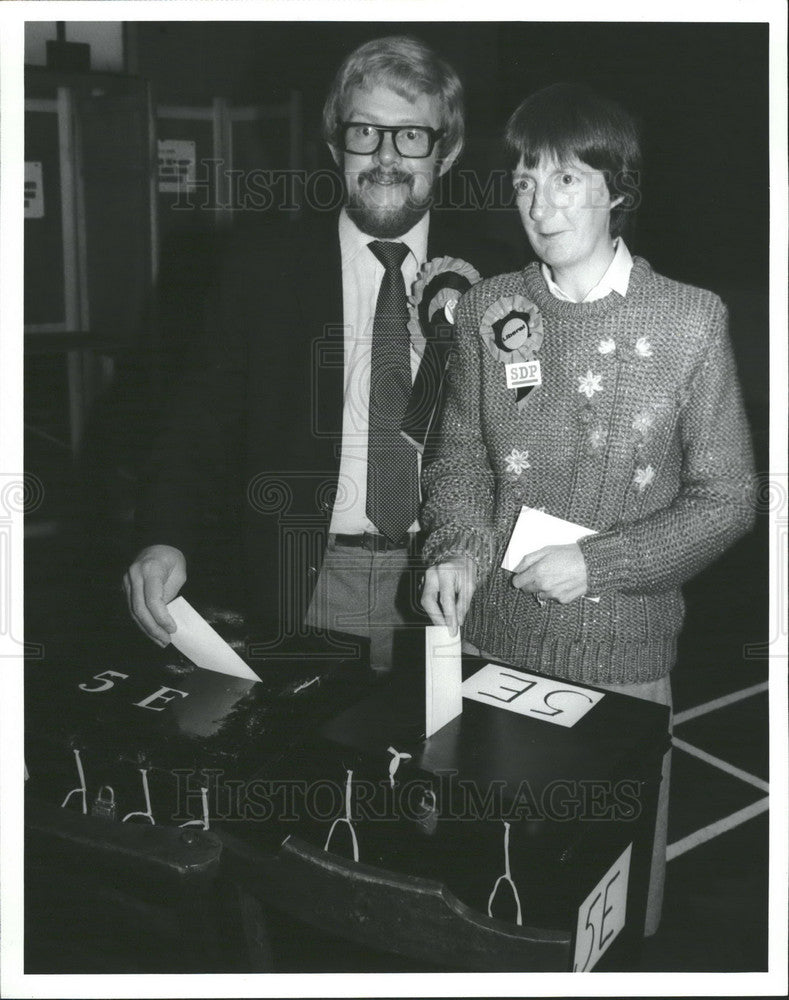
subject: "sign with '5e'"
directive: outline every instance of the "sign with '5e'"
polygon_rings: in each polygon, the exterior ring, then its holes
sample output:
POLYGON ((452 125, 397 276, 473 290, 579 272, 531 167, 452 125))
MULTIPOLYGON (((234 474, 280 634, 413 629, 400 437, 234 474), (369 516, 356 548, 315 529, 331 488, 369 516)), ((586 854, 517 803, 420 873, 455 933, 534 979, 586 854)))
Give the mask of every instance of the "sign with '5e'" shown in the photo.
POLYGON ((625 926, 627 893, 632 846, 631 842, 586 898, 579 909, 573 965, 573 972, 591 971, 625 926))
POLYGON ((573 726, 604 697, 604 693, 566 682, 531 674, 501 665, 486 664, 483 668, 464 681, 462 687, 462 697, 542 721, 569 728, 573 726))

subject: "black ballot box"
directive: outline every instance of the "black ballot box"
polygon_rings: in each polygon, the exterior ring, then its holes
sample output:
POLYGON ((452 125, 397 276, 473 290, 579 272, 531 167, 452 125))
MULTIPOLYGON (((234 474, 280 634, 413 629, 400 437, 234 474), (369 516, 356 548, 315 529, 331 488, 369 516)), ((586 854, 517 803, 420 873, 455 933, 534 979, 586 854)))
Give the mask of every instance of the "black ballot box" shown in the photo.
POLYGON ((424 674, 412 667, 381 683, 368 670, 366 642, 352 637, 318 633, 272 649, 249 638, 241 625, 224 635, 261 678, 255 683, 198 669, 171 650, 160 650, 128 629, 51 639, 25 671, 26 968, 28 972, 160 972, 279 971, 276 930, 280 923, 305 937, 290 947, 290 971, 297 971, 299 947, 307 955, 321 936, 351 943, 353 969, 386 968, 387 956, 433 970, 547 971, 632 968, 643 919, 661 759, 668 745, 667 708, 467 658, 462 714, 426 739, 424 674))
POLYGON ((197 668, 171 647, 161 651, 129 626, 47 637, 25 668, 25 883, 26 971, 31 972, 164 972, 271 971, 273 964, 259 907, 245 890, 243 865, 236 864, 222 830, 250 829, 255 854, 279 848, 278 831, 244 799, 266 768, 299 752, 316 726, 366 693, 372 684, 366 641, 338 634, 318 633, 272 647, 247 635, 241 622, 214 625, 261 678, 255 682, 197 668))
POLYGON ((498 970, 573 971, 628 969, 635 963, 643 930, 662 758, 669 745, 667 707, 473 658, 463 658, 463 712, 426 740, 424 685, 394 680, 335 716, 320 728, 310 749, 300 757, 290 778, 303 781, 300 816, 281 825, 284 843, 279 856, 280 868, 268 871, 267 888, 290 915, 346 937, 449 967, 498 970))

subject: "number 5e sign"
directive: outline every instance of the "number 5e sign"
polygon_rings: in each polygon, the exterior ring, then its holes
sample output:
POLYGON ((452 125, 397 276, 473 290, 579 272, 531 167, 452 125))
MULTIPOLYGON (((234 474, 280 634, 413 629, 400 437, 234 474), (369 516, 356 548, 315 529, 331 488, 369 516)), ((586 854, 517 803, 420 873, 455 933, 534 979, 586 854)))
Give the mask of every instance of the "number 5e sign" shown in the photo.
POLYGON ((573 965, 573 972, 591 971, 624 927, 626 919, 626 905, 632 842, 586 898, 579 909, 573 965))
POLYGON ((483 668, 467 679, 462 686, 463 697, 568 728, 573 726, 596 704, 604 697, 604 693, 495 664, 486 664, 483 668))

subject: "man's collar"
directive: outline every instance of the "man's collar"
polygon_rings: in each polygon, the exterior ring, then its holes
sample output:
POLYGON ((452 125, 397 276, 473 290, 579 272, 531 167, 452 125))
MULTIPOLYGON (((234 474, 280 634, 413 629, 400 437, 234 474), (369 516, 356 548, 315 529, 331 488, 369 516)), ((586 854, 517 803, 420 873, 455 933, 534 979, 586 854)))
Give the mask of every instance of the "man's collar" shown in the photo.
MULTIPOLYGON (((339 235, 342 254, 342 264, 343 268, 350 266, 354 259, 363 251, 368 252, 368 246, 375 238, 359 230, 343 208, 339 216, 339 235)), ((419 265, 426 261, 430 217, 427 211, 418 222, 407 232, 394 241, 405 243, 419 265)))
MULTIPOLYGON (((614 244, 615 252, 613 260, 599 281, 587 294, 583 301, 587 302, 603 298, 613 290, 623 297, 626 295, 633 263, 632 257, 622 237, 617 237, 614 244)), ((541 266, 542 273, 550 292, 557 298, 567 301, 572 301, 553 280, 550 270, 543 262, 541 266)))

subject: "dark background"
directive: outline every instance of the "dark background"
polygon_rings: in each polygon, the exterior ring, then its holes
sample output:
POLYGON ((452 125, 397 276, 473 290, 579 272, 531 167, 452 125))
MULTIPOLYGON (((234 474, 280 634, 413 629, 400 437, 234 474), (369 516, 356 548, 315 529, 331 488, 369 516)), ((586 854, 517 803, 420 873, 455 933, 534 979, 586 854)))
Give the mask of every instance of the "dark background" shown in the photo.
POLYGON ((665 274, 705 286, 763 281, 767 259, 768 183, 768 65, 766 25, 573 23, 475 24, 243 23, 140 23, 130 26, 130 52, 135 71, 153 82, 156 91, 166 102, 199 103, 219 94, 237 103, 284 100, 292 86, 303 90, 307 168, 331 165, 320 138, 319 121, 324 98, 340 60, 358 44, 386 33, 412 33, 433 46, 451 62, 466 85, 468 146, 459 167, 483 171, 502 166, 497 144, 508 114, 533 90, 558 80, 582 81, 624 103, 642 122, 646 151, 645 186, 637 247, 665 274))

